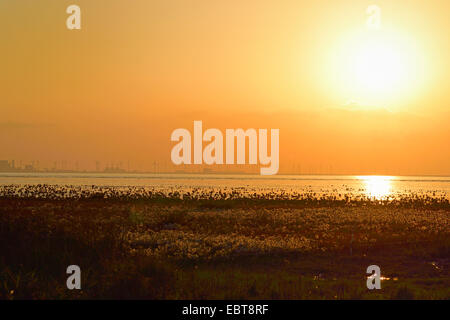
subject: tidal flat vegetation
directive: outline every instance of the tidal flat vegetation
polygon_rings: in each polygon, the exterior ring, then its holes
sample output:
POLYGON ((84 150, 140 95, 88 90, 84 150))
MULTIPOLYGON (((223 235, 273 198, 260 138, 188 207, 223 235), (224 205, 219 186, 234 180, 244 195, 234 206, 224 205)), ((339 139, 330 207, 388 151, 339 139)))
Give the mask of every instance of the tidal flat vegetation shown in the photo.
POLYGON ((278 198, 266 195, 244 196, 219 196, 211 194, 200 197, 152 192, 134 198, 131 191, 91 190, 79 196, 81 190, 68 188, 58 193, 50 186, 19 187, 8 186, 0 190, 0 299, 303 299, 450 299, 450 293, 450 207, 447 200, 413 196, 409 198, 386 201, 307 196, 294 198, 278 198), (66 286, 66 267, 73 264, 79 265, 82 272, 82 290, 68 290, 66 286), (366 268, 373 264, 380 266, 383 278, 381 290, 368 290, 366 286, 366 268))

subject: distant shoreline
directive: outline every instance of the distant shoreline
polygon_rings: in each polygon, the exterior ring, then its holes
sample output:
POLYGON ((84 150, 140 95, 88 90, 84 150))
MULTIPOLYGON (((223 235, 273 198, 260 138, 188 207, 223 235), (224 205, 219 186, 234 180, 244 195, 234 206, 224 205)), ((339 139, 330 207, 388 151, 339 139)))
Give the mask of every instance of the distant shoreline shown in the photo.
POLYGON ((127 175, 175 175, 198 176, 233 176, 237 175, 246 176, 252 176, 261 177, 261 179, 276 179, 277 176, 301 176, 305 177, 316 176, 331 176, 366 177, 374 176, 387 177, 435 177, 450 178, 450 174, 439 175, 437 174, 419 174, 415 175, 411 174, 394 175, 382 174, 308 174, 286 173, 282 173, 271 176, 262 176, 256 173, 234 172, 210 172, 206 173, 192 172, 137 172, 122 171, 120 172, 86 171, 23 171, 0 171, 0 176, 11 176, 6 174, 59 174, 85 174, 106 175, 117 176, 126 174, 127 175))

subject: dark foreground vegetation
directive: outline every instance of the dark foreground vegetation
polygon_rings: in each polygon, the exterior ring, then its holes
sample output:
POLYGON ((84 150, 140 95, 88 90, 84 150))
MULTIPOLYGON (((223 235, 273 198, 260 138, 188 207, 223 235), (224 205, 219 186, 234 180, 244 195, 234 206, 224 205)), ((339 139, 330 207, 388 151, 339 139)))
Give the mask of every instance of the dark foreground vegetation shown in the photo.
POLYGON ((82 197, 70 192, 51 199, 46 191, 11 192, 12 187, 2 190, 0 198, 0 299, 450 299, 450 208, 447 200, 416 197, 400 200, 380 201, 322 198, 307 196, 291 199, 266 196, 244 197, 201 197, 155 194, 139 197, 107 196, 98 191, 82 197), (66 267, 74 264, 80 266, 82 273, 82 290, 67 290, 66 285, 66 267), (373 264, 380 266, 383 278, 381 290, 367 290, 366 285, 366 268, 373 264))

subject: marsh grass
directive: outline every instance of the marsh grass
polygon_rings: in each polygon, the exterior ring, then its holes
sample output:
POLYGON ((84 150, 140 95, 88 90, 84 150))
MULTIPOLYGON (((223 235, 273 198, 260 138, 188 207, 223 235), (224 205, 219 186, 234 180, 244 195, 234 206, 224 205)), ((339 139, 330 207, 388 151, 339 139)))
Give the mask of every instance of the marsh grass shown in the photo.
POLYGON ((0 196, 0 299, 450 299, 450 252, 449 221, 450 210, 445 202, 426 201, 415 207, 414 202, 398 203, 325 201, 260 199, 221 199, 165 198, 161 195, 144 199, 118 198, 106 198, 98 193, 91 197, 48 199, 44 196, 36 197, 32 191, 17 196, 0 196), (382 282, 382 290, 369 291, 366 287, 366 267, 374 263, 381 267, 382 275, 391 279, 382 282), (69 291, 66 287, 66 267, 72 264, 80 265, 82 272, 82 290, 69 291))

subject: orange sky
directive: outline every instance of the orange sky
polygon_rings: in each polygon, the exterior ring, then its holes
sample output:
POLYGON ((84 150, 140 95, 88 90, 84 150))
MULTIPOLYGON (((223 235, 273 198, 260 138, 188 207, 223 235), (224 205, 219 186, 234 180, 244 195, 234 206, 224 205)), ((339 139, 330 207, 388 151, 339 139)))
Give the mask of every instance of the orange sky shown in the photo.
POLYGON ((450 2, 446 0, 387 0, 245 1, 201 0, 193 1, 59 0, 0 0, 0 159, 13 159, 49 161, 58 160, 78 161, 87 168, 92 168, 96 161, 130 161, 134 168, 150 169, 154 161, 170 163, 170 133, 177 128, 192 128, 194 120, 202 120, 205 128, 280 128, 280 173, 289 171, 293 165, 300 166, 303 173, 408 174, 450 174, 450 40, 450 2), (351 49, 355 34, 365 35, 366 8, 374 2, 381 7, 383 31, 397 42, 409 44, 405 56, 412 61, 407 68, 403 93, 381 94, 383 104, 359 101, 353 87, 345 83, 346 72, 341 63, 351 49), (80 5, 82 14, 82 30, 67 31, 65 9, 71 4, 80 5))

